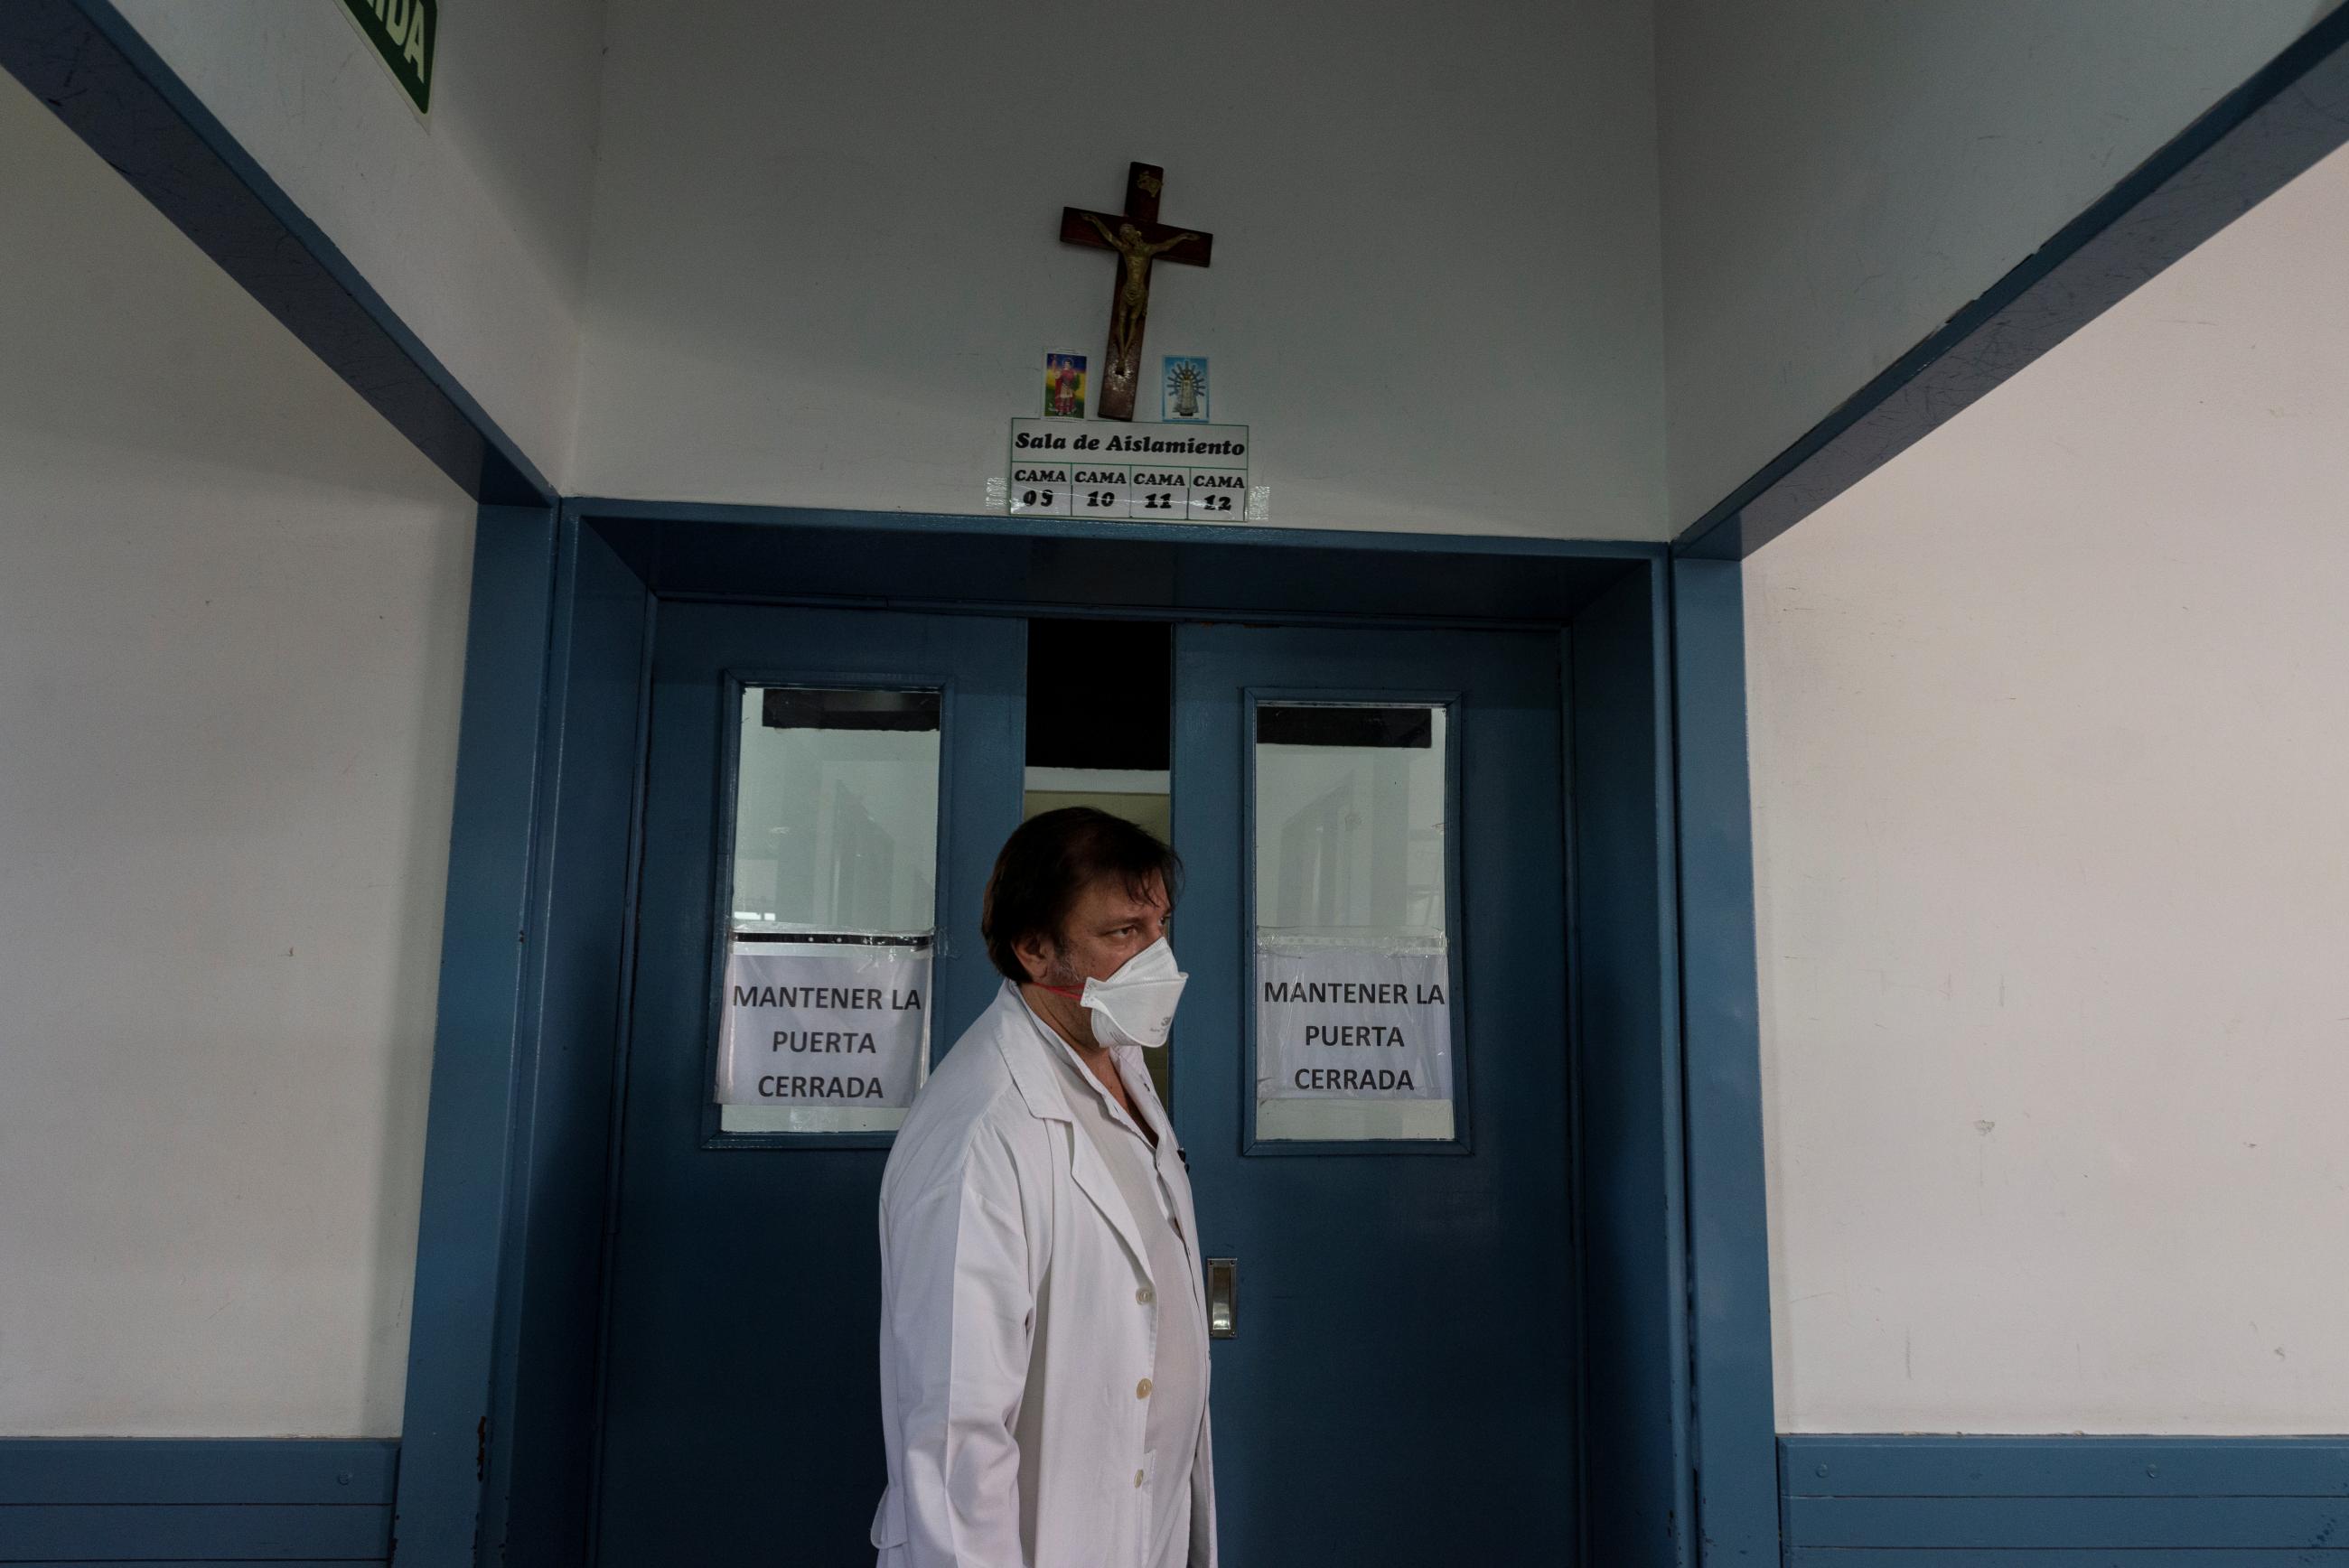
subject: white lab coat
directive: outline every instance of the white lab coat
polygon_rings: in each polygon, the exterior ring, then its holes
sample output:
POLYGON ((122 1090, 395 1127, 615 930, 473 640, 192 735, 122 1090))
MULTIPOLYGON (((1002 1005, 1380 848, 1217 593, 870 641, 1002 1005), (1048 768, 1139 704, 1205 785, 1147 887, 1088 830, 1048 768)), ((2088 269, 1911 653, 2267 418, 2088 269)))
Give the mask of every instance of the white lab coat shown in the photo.
MULTIPOLYGON (((919 1094, 887 1161, 880 1204, 883 1285, 880 1368, 888 1482, 871 1530, 880 1568, 1136 1568, 1143 1551, 1145 1403, 1134 1388, 1153 1370, 1156 1310, 1137 1301, 1138 1290, 1190 1291, 1192 1282, 1151 1280, 1137 1225, 1091 1137, 1073 1121, 1040 1026, 1008 982, 990 1008, 960 1037, 919 1094)), ((1195 1451, 1156 1460, 1192 1466, 1192 1568, 1215 1568, 1214 1501, 1208 1427, 1203 1417, 1195 1451)), ((1112 1053, 1133 1100, 1169 1150, 1174 1137, 1134 1047, 1112 1053)), ((1205 1279, 1188 1184, 1176 1169, 1171 1183, 1195 1279, 1205 1279)))

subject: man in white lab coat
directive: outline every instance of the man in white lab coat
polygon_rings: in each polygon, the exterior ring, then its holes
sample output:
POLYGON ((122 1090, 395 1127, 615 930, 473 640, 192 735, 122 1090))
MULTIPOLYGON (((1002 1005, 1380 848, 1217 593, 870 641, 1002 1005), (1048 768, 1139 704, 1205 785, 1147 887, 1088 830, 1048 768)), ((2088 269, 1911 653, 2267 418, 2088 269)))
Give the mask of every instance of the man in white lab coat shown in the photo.
POLYGON ((1086 807, 1032 818, 1004 846, 988 888, 982 924, 991 960, 1006 980, 993 1005, 957 1042, 918 1096, 888 1159, 880 1203, 883 1284, 881 1380, 889 1481, 871 1532, 882 1568, 1215 1568, 1216 1553, 1203 1266, 1187 1179, 1170 1123, 1152 1088, 1141 1052, 1163 1047, 1183 985, 1164 934, 1181 869, 1171 851, 1142 828, 1086 807))

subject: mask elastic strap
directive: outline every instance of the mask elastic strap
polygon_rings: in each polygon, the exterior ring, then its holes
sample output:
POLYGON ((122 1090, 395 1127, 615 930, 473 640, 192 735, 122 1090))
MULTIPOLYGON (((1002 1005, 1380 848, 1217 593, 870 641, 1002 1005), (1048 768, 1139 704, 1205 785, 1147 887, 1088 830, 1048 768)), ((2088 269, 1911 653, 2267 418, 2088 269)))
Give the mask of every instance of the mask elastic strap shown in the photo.
POLYGON ((1072 988, 1055 985, 1039 982, 1040 988, 1071 999, 1081 1000, 1083 995, 1082 988, 1072 988))

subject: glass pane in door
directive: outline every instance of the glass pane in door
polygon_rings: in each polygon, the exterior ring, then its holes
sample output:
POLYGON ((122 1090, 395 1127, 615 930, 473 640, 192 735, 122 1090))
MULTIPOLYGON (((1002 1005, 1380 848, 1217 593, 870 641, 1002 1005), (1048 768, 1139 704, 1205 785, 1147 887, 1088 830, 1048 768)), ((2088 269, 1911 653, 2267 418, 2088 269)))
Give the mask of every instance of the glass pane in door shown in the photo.
POLYGON ((1452 870, 1448 843, 1448 711, 1443 703, 1262 702, 1254 709, 1254 813, 1256 1140, 1448 1140, 1455 1137, 1454 1016, 1448 920, 1452 870))
POLYGON ((875 1131, 897 1128, 926 1071, 932 943, 936 928, 941 749, 940 697, 936 689, 880 689, 749 685, 742 689, 733 787, 733 830, 717 1091, 722 1132, 875 1131))

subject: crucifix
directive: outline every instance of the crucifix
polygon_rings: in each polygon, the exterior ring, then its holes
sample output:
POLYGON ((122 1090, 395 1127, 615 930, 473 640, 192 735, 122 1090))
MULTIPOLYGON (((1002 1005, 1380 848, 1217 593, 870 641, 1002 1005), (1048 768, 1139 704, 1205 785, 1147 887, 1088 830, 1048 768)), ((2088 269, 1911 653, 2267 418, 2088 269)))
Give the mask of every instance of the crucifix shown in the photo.
POLYGON ((1113 250, 1122 257, 1113 295, 1107 352, 1097 413, 1102 418, 1127 420, 1133 418, 1153 265, 1156 259, 1207 266, 1213 235, 1164 226, 1157 222, 1164 170, 1137 162, 1131 165, 1123 213, 1111 214, 1065 207, 1061 230, 1062 242, 1113 250))

